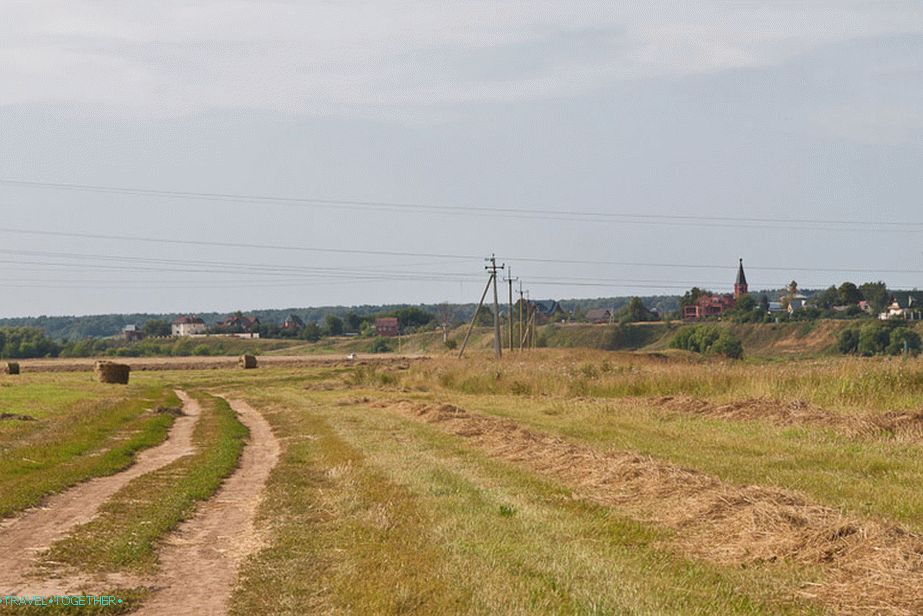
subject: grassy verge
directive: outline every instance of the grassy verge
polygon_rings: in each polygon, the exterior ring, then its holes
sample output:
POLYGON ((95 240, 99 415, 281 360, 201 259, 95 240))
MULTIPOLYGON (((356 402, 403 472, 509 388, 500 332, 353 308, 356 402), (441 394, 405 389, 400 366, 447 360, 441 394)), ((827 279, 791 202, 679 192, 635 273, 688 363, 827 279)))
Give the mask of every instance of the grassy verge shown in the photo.
POLYGON ((156 564, 156 548, 159 541, 182 521, 193 514, 197 503, 211 497, 237 466, 248 432, 224 399, 201 395, 202 414, 197 423, 193 438, 198 450, 195 454, 184 457, 158 470, 133 480, 103 505, 97 517, 76 529, 66 538, 53 545, 47 560, 65 563, 88 571, 115 571, 119 570, 150 571, 156 564))
POLYGON ((232 613, 421 613, 754 614, 811 613, 811 606, 791 600, 797 573, 780 564, 742 572, 693 562, 664 547, 668 533, 621 517, 610 509, 573 499, 569 490, 465 447, 463 440, 424 425, 358 405, 336 405, 339 394, 276 388, 248 395, 266 414, 286 444, 283 457, 270 479, 261 517, 270 530, 271 544, 248 563, 232 603, 232 613))
POLYGON ((153 407, 179 405, 174 393, 157 386, 134 387, 115 396, 111 389, 103 393, 99 401, 85 399, 88 390, 64 391, 65 385, 49 385, 45 383, 10 393, 5 387, 0 394, 0 402, 9 403, 10 395, 34 395, 30 407, 13 407, 34 414, 36 421, 17 422, 2 434, 0 456, 0 517, 5 517, 25 508, 36 505, 47 495, 58 492, 92 477, 113 474, 130 466, 136 453, 164 441, 173 420, 169 415, 145 412, 153 407))

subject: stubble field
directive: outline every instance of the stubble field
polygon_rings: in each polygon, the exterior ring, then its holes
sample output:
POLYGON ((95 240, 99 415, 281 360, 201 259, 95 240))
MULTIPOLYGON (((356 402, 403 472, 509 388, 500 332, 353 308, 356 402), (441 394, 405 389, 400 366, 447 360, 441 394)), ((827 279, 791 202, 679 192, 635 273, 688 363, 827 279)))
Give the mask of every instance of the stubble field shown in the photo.
MULTIPOLYGON (((265 366, 253 371, 178 369, 136 371, 128 387, 99 385, 86 372, 29 372, 0 381, 0 456, 0 592, 7 594, 106 593, 124 600, 114 607, 51 608, 64 613, 227 614, 401 613, 538 614, 919 614, 923 608, 923 362, 830 359, 776 363, 713 362, 664 355, 544 350, 494 361, 487 357, 344 362, 265 366)), ((50 608, 4 607, 8 613, 39 613, 50 608)))

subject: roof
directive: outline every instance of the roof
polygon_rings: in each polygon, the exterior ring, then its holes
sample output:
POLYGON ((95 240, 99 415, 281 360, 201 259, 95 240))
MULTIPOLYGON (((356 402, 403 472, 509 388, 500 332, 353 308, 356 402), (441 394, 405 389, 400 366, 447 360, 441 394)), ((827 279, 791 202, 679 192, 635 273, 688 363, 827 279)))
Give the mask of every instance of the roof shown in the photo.
POLYGON ((611 310, 604 308, 599 308, 587 311, 586 315, 587 319, 591 320, 602 319, 607 319, 612 315, 611 310))
POLYGON ((173 325, 194 324, 204 324, 204 320, 198 317, 194 316, 180 316, 172 322, 173 325))
POLYGON ((739 267, 735 284, 738 285, 747 285, 747 282, 743 266, 742 257, 739 262, 739 267))
POLYGON ((304 326, 304 322, 296 315, 292 314, 287 317, 284 323, 291 323, 300 326, 304 326))
POLYGON ((397 317, 380 317, 375 319, 375 325, 384 327, 391 326, 395 327, 398 326, 399 322, 397 317))
POLYGON ((536 310, 545 315, 551 315, 560 310, 561 308, 558 302, 554 300, 536 300, 531 303, 538 309, 536 310))
POLYGON ((126 332, 134 332, 138 330, 138 326, 134 324, 128 324, 123 327, 123 331, 126 332))

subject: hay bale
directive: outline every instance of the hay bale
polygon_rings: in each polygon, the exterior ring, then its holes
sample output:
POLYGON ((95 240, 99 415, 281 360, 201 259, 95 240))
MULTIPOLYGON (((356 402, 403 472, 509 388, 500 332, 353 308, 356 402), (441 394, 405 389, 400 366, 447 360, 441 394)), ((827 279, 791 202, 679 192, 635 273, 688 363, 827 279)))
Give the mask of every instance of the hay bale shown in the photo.
POLYGON ((95 372, 100 383, 125 384, 129 383, 130 366, 108 361, 98 361, 95 366, 95 372))
POLYGON ((254 355, 244 354, 239 359, 239 366, 244 369, 253 369, 257 368, 257 359, 254 355))
POLYGON ((20 367, 19 363, 15 362, 7 362, 5 369, 4 367, 4 372, 9 375, 20 375, 20 367))

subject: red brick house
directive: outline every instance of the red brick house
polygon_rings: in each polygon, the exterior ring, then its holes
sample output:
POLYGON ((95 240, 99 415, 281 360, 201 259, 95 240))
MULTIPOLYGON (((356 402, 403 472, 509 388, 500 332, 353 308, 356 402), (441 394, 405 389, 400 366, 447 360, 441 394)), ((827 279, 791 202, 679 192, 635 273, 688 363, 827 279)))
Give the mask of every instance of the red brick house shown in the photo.
POLYGON ((376 335, 381 336, 391 337, 399 335, 399 322, 397 317, 381 317, 375 319, 375 331, 376 335))

